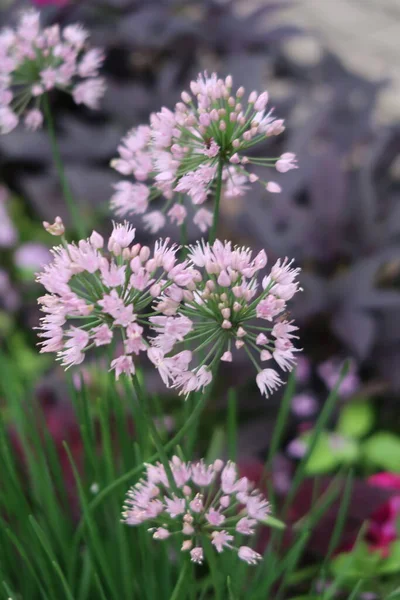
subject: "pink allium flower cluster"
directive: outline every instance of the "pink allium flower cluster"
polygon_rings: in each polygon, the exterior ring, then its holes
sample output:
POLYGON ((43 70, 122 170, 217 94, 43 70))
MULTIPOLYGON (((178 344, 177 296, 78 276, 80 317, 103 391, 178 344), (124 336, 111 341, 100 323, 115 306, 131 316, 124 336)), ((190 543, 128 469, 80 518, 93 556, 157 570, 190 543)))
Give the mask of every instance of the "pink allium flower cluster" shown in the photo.
POLYGON ((280 386, 282 381, 277 370, 271 366, 261 368, 262 363, 278 365, 283 371, 291 371, 295 363, 296 349, 293 344, 297 327, 283 317, 287 303, 300 288, 296 279, 300 269, 291 267, 292 262, 278 260, 259 286, 258 275, 266 267, 267 257, 264 249, 253 258, 251 249, 243 247, 232 247, 231 243, 217 240, 211 246, 201 241, 189 248, 188 258, 194 269, 194 284, 190 282, 188 295, 181 292, 180 304, 169 315, 155 316, 149 319, 157 335, 151 341, 152 346, 147 355, 157 367, 162 378, 167 385, 178 389, 185 394, 208 385, 212 379, 212 368, 219 360, 233 362, 233 352, 245 352, 257 369, 256 381, 261 393, 267 396, 280 386), (196 343, 192 355, 197 355, 197 366, 177 372, 175 358, 177 350, 191 342, 196 343))
MULTIPOLYGON (((82 363, 86 352, 92 348, 109 345, 114 339, 123 342, 124 351, 110 363, 118 379, 120 373, 135 374, 134 356, 148 349, 144 329, 148 323, 147 317, 141 316, 145 308, 151 314, 168 313, 170 296, 187 294, 185 288, 193 278, 192 269, 187 262, 177 263, 176 254, 178 247, 168 245, 169 240, 155 242, 153 250, 139 244, 132 245, 136 231, 126 224, 115 224, 107 245, 108 253, 104 248, 105 243, 103 237, 94 231, 89 239, 70 244, 65 243, 52 250, 53 260, 38 276, 37 280, 44 286, 48 293, 39 299, 41 310, 47 314, 41 319, 40 334, 43 339, 41 352, 56 352, 63 365, 68 367, 82 363), (154 308, 149 309, 155 301, 154 308)), ((177 369, 187 365, 186 352, 174 358, 177 369)))
POLYGON ((105 82, 98 75, 104 60, 103 52, 98 49, 89 49, 88 44, 89 34, 80 24, 68 25, 62 30, 56 25, 42 29, 40 23, 40 13, 33 9, 22 13, 15 30, 5 27, 0 33, 0 133, 8 133, 14 129, 23 115, 25 127, 31 130, 39 129, 43 122, 41 103, 44 94, 55 88, 71 93, 76 104, 83 104, 93 109, 97 108, 100 100, 105 91, 105 82))
POLYGON ((182 541, 181 551, 190 552, 192 562, 201 564, 204 559, 203 543, 206 538, 210 541, 216 552, 221 553, 226 549, 237 552, 240 559, 250 564, 255 564, 263 557, 248 546, 240 545, 239 537, 254 535, 257 524, 262 523, 270 513, 270 505, 260 491, 254 488, 246 477, 238 478, 236 466, 232 461, 225 464, 220 459, 207 466, 204 461, 184 463, 175 455, 169 463, 174 482, 170 482, 165 469, 161 464, 147 466, 146 476, 128 491, 123 513, 123 522, 132 526, 147 524, 155 540, 164 540, 174 536, 182 541))
MULTIPOLYGON (((167 218, 173 223, 182 224, 188 215, 183 200, 187 195, 196 209, 194 222, 203 233, 211 226, 212 213, 203 206, 214 190, 220 165, 223 169, 222 174, 225 196, 230 197, 242 195, 247 191, 249 184, 259 180, 258 176, 248 171, 246 166, 252 163, 275 168, 282 173, 297 167, 295 154, 285 153, 279 158, 264 159, 247 157, 247 151, 268 137, 279 135, 284 129, 283 121, 274 118, 271 110, 267 111, 268 94, 252 92, 247 101, 243 101, 245 90, 240 87, 235 93, 232 89, 232 77, 227 77, 225 81, 218 79, 215 73, 209 78, 206 73, 190 84, 191 93, 182 92, 182 101, 177 103, 173 111, 163 107, 160 112, 150 115, 150 125, 143 125, 131 130, 122 141, 118 149, 119 156, 110 163, 117 171, 125 176, 134 175, 135 183, 126 180, 117 183, 111 201, 111 207, 120 218, 134 214, 143 215, 145 226, 155 233, 165 225, 167 218), (161 195, 166 199, 162 210, 149 211, 151 202, 161 195)), ((280 192, 280 186, 272 181, 261 181, 268 191, 274 193, 280 192)))

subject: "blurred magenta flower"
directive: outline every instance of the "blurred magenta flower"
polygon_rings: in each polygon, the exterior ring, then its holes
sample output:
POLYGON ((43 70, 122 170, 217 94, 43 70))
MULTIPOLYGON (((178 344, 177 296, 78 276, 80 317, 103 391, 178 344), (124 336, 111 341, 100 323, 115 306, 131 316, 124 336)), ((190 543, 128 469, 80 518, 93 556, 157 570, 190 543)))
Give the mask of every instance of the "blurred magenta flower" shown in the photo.
POLYGON ((397 529, 397 523, 400 517, 400 475, 386 472, 382 472, 374 475, 368 478, 368 484, 387 489, 398 490, 399 494, 392 497, 382 506, 372 514, 368 531, 367 536, 371 549, 376 550, 380 550, 385 556, 389 554, 390 550, 390 544, 398 538, 397 529))

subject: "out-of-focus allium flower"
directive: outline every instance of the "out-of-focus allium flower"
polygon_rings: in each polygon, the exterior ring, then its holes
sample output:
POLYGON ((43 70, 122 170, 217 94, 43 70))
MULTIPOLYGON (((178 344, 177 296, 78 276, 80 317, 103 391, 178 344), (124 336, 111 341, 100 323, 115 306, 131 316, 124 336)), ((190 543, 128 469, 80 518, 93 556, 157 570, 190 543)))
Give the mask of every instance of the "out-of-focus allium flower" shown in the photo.
POLYGON ((15 228, 10 217, 6 206, 8 199, 8 191, 4 186, 0 186, 0 247, 7 248, 14 246, 17 241, 18 236, 15 228))
MULTIPOLYGON (((110 365, 118 378, 121 373, 133 374, 135 370, 133 356, 147 350, 148 344, 144 337, 144 327, 148 322, 147 317, 140 317, 145 308, 147 313, 152 302, 162 294, 187 293, 178 286, 189 283, 192 278, 191 269, 186 261, 178 264, 175 255, 178 249, 176 245, 168 246, 169 240, 156 242, 152 252, 149 247, 138 244, 132 245, 136 231, 126 224, 115 224, 108 242, 108 252, 104 250, 104 239, 95 230, 89 238, 78 243, 60 245, 52 250, 53 260, 36 278, 49 293, 39 299, 41 310, 47 314, 41 321, 39 336, 43 338, 41 352, 56 352, 63 365, 68 367, 82 363, 86 352, 92 348, 110 344, 117 333, 124 345, 124 353, 113 360, 110 365)), ((187 364, 191 357, 189 352, 175 358, 177 365, 187 364)), ((168 304, 162 299, 154 314, 163 313, 168 304)))
POLYGON ((252 535, 258 523, 264 522, 270 512, 270 505, 262 494, 245 477, 238 478, 236 466, 232 461, 225 464, 220 459, 207 466, 204 461, 183 463, 176 455, 169 464, 173 481, 169 481, 165 468, 160 464, 147 466, 146 476, 128 491, 123 513, 123 522, 135 527, 146 523, 155 540, 164 540, 172 536, 178 536, 182 542, 181 550, 190 552, 192 562, 202 563, 204 559, 203 544, 205 539, 210 540, 216 552, 220 553, 227 549, 237 552, 240 559, 250 564, 256 564, 262 556, 247 546, 242 546, 239 537, 252 535))
POLYGON ((311 416, 315 414, 318 409, 318 402, 312 394, 308 393, 302 393, 294 396, 292 400, 292 410, 295 415, 301 418, 306 418, 311 416))
MULTIPOLYGON (((177 103, 173 111, 163 107, 160 112, 150 115, 150 125, 142 125, 130 131, 122 141, 118 149, 119 156, 110 163, 117 171, 125 176, 133 175, 137 182, 122 181, 117 184, 110 205, 119 217, 146 213, 152 200, 162 195, 166 200, 162 212, 173 223, 181 224, 187 217, 186 209, 182 205, 184 195, 188 196, 196 209, 205 203, 215 189, 218 176, 222 177, 225 196, 232 197, 245 194, 250 184, 259 181, 272 193, 280 192, 280 186, 272 181, 261 181, 259 177, 247 170, 248 164, 263 165, 284 172, 297 167, 294 153, 285 153, 279 158, 264 159, 247 156, 248 150, 268 137, 278 135, 284 131, 283 121, 275 119, 271 110, 267 111, 268 94, 252 92, 247 101, 243 101, 245 89, 240 87, 235 93, 232 89, 232 78, 218 79, 216 74, 203 74, 190 84, 191 94, 183 92, 181 102, 177 103)), ((211 213, 201 207, 195 214, 194 222, 203 232, 211 225, 211 213)), ((166 222, 158 219, 157 227, 161 228, 166 222)), ((145 222, 154 231, 154 222, 150 226, 145 222)))
POLYGON ((37 6, 41 7, 42 6, 48 6, 52 5, 57 6, 64 6, 69 3, 70 0, 32 0, 32 3, 37 6))
POLYGON ((7 311, 13 311, 17 309, 20 303, 19 297, 17 293, 13 287, 8 274, 5 270, 0 268, 0 307, 4 307, 7 311))
POLYGON ((36 130, 42 126, 43 118, 41 107, 43 95, 56 88, 72 94, 76 103, 82 103, 92 108, 96 108, 105 90, 105 82, 98 75, 104 60, 102 50, 88 48, 89 33, 79 24, 66 26, 62 31, 58 25, 42 29, 40 23, 40 14, 34 8, 22 13, 15 29, 5 28, 0 32, 0 133, 8 133, 15 128, 22 116, 27 129, 36 130))
MULTIPOLYGON (((319 365, 318 370, 319 375, 329 389, 333 389, 339 380, 343 362, 339 359, 331 359, 319 365)), ((340 385, 339 390, 339 394, 343 397, 347 397, 352 395, 356 392, 360 385, 360 379, 357 370, 357 366, 353 360, 350 364, 349 370, 340 385)))
POLYGON ((42 268, 51 261, 52 257, 47 247, 40 243, 34 242, 27 242, 18 247, 14 254, 15 265, 21 269, 31 271, 36 271, 42 268))
POLYGON ((287 302, 299 289, 297 278, 299 270, 291 267, 292 262, 278 260, 268 275, 263 278, 260 287, 257 274, 266 267, 267 257, 264 249, 253 258, 251 249, 243 247, 232 247, 231 243, 218 241, 211 245, 200 242, 190 247, 188 257, 194 268, 194 280, 187 286, 189 295, 179 291, 175 298, 180 304, 176 315, 151 317, 150 322, 158 335, 151 340, 152 346, 148 353, 166 384, 179 389, 185 394, 208 385, 212 379, 212 367, 220 360, 232 363, 234 351, 246 352, 257 369, 256 381, 261 393, 267 396, 283 383, 276 369, 270 366, 274 362, 284 371, 291 371, 295 363, 295 351, 293 341, 297 327, 283 317, 287 302), (190 369, 176 370, 176 352, 179 346, 194 341, 198 365, 190 369), (266 362, 269 368, 262 367, 266 362))

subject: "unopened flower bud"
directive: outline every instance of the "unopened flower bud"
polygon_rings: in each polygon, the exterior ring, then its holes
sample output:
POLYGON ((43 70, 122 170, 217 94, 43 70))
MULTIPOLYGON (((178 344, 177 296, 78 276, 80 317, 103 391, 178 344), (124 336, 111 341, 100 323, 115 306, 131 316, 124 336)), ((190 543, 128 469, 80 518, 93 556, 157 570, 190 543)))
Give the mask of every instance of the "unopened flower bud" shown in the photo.
POLYGON ((237 337, 241 338, 245 336, 246 335, 246 331, 241 327, 239 327, 237 331, 237 337))
POLYGON ((181 95, 181 97, 184 103, 190 103, 191 101, 191 96, 185 91, 183 91, 181 95))
POLYGON ((265 189, 271 193, 280 193, 282 190, 281 186, 275 182, 272 181, 268 182, 265 189))
POLYGON ((256 91, 252 91, 249 96, 248 101, 249 104, 254 104, 256 102, 258 95, 256 91))
POLYGON ((154 258, 149 260, 148 260, 145 266, 146 271, 149 273, 153 272, 156 268, 157 270, 157 262, 154 258))
POLYGON ((232 145, 234 148, 238 148, 240 145, 240 141, 239 139, 235 139, 232 143, 232 145))
POLYGON ((183 298, 185 301, 186 302, 192 302, 194 298, 194 295, 192 291, 188 290, 184 290, 183 293, 183 298))
POLYGON ((252 183, 254 183, 258 181, 259 180, 259 176, 253 173, 252 172, 249 176, 249 181, 252 183))
POLYGON ((131 256, 132 258, 136 257, 139 253, 141 248, 141 244, 137 243, 130 249, 131 256))
POLYGON ((99 249, 103 247, 104 245, 104 240, 102 236, 98 233, 95 231, 93 231, 90 237, 90 243, 97 249, 99 249))
POLYGON ((224 462, 220 459, 216 459, 213 464, 213 468, 215 472, 220 472, 224 466, 224 462))
POLYGON ((224 269, 219 275, 217 280, 219 285, 223 287, 229 287, 231 283, 231 282, 230 278, 228 274, 224 269))
POLYGON ((234 302, 233 306, 233 310, 236 312, 240 311, 242 307, 242 305, 240 303, 236 302, 234 302))
POLYGON ((221 497, 220 501, 220 505, 224 508, 226 508, 228 507, 230 503, 230 499, 229 495, 224 495, 226 496, 221 497))
POLYGON ((228 320, 225 319, 222 324, 222 328, 224 329, 228 329, 232 328, 232 323, 228 320))
POLYGON ((261 112, 264 111, 268 102, 268 94, 267 92, 263 92, 257 99, 254 104, 254 108, 257 112, 261 112))
POLYGON ((231 107, 235 106, 235 98, 231 97, 229 97, 228 101, 228 105, 231 107))
POLYGON ((150 248, 147 246, 143 246, 140 251, 139 256, 140 259, 142 263, 144 263, 149 259, 150 255, 150 248))
POLYGON ((243 96, 245 92, 245 90, 243 86, 242 86, 237 90, 236 95, 236 97, 239 98, 243 97, 243 96))
POLYGON ((231 314, 231 312, 229 308, 223 308, 221 311, 221 313, 224 318, 225 319, 229 319, 231 314))
POLYGON ((194 543, 190 540, 187 540, 183 542, 181 549, 183 551, 188 551, 192 548, 193 544, 194 543))
POLYGON ((149 291, 151 296, 153 297, 157 297, 160 295, 161 291, 161 285, 157 283, 156 283, 151 286, 149 291))
POLYGON ((170 536, 170 532, 165 528, 161 527, 157 529, 156 528, 155 534, 154 532, 153 538, 157 540, 162 540, 166 539, 170 536))
POLYGON ((226 362, 232 362, 232 353, 229 351, 227 351, 222 355, 221 360, 221 361, 226 362))
POLYGON ((236 348, 239 349, 243 348, 244 344, 245 343, 241 340, 236 340, 235 345, 236 348))
POLYGON ((227 88, 231 88, 233 84, 233 79, 231 75, 228 75, 225 79, 225 84, 227 88))
POLYGON ((230 162, 234 164, 236 164, 240 163, 240 158, 238 154, 236 153, 230 158, 230 162))
POLYGON ((262 333, 261 333, 257 336, 256 340, 256 344, 259 345, 264 345, 268 342, 268 338, 262 333))
POLYGON ((215 109, 213 109, 210 114, 211 119, 214 121, 218 121, 219 119, 219 115, 217 110, 215 109))
POLYGON ((215 289, 215 285, 214 281, 210 280, 209 279, 206 283, 206 287, 211 291, 214 291, 215 289))
POLYGON ((260 360, 262 361, 266 361, 271 359, 272 358, 272 354, 267 350, 262 350, 260 354, 260 360))
POLYGON ((226 129, 226 125, 225 121, 220 121, 219 126, 219 130, 221 131, 225 131, 226 129))
MULTIPOLYGON (((191 535, 194 533, 194 529, 193 526, 188 523, 184 523, 182 530, 183 534, 186 535, 191 535)), ((182 548, 183 550, 183 547, 182 548)))

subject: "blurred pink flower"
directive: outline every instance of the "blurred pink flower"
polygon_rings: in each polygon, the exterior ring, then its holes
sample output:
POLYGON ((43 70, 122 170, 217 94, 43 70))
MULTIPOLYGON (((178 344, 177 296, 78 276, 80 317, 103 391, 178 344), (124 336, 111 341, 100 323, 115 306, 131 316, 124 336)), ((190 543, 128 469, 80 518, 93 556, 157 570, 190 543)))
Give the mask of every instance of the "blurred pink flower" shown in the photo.
POLYGON ((9 194, 7 189, 3 186, 0 186, 0 247, 9 248, 13 246, 17 241, 18 235, 16 230, 9 216, 7 208, 7 203, 9 194))
POLYGON ((314 396, 309 393, 302 393, 294 396, 292 400, 292 411, 296 416, 301 417, 309 417, 315 414, 318 409, 318 403, 314 396))
POLYGON ((24 269, 36 271, 41 269, 53 259, 48 248, 44 244, 33 242, 29 242, 24 244, 23 244, 15 251, 14 260, 17 267, 24 269))
MULTIPOLYGON (((340 360, 333 358, 320 364, 318 368, 318 373, 321 378, 329 389, 332 390, 338 382, 343 364, 340 360)), ((339 388, 339 395, 342 397, 347 397, 353 395, 359 387, 360 381, 357 371, 357 364, 352 360, 347 374, 344 378, 339 388)))

